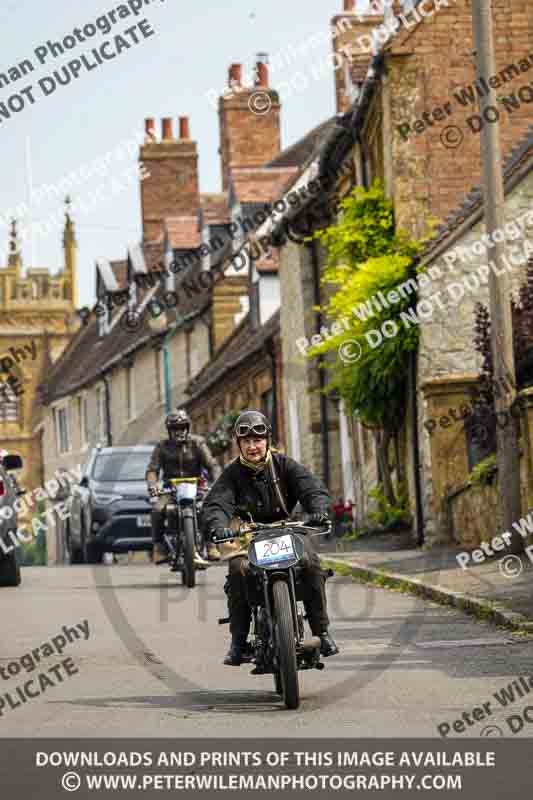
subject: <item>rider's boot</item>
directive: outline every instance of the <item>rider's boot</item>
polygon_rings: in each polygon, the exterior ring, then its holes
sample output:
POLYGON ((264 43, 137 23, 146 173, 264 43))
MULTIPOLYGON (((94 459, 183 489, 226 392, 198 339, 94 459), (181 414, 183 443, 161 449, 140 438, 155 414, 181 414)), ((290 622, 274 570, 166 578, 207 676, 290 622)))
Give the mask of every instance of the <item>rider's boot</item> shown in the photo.
POLYGON ((247 643, 247 634, 232 634, 232 639, 230 648, 224 660, 224 665, 233 666, 239 666, 243 663, 248 663, 253 659, 247 643))
POLYGON ((205 569, 209 566, 209 562, 207 561, 200 555, 195 546, 194 553, 194 564, 197 569, 205 569))
POLYGON ((327 629, 318 634, 321 642, 320 652, 323 657, 327 657, 335 655, 339 653, 339 648, 330 634, 327 629))
POLYGON ((153 564, 157 566, 161 565, 159 562, 167 563, 169 554, 166 546, 163 541, 156 541, 153 545, 152 558, 153 564))

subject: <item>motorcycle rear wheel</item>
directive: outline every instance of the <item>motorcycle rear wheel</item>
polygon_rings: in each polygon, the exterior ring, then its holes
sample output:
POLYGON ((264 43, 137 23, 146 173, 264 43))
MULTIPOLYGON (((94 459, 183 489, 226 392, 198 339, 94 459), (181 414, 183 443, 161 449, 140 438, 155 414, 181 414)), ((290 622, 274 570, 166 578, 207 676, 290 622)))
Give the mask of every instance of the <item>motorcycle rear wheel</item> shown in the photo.
POLYGON ((195 537, 194 522, 191 517, 185 517, 183 520, 182 547, 184 561, 183 572, 183 583, 189 588, 194 588, 196 584, 194 557, 195 537))
POLYGON ((273 587, 274 610, 276 627, 280 680, 284 702, 287 708, 292 710, 298 708, 300 703, 296 648, 292 611, 288 586, 285 582, 280 580, 275 583, 273 587))

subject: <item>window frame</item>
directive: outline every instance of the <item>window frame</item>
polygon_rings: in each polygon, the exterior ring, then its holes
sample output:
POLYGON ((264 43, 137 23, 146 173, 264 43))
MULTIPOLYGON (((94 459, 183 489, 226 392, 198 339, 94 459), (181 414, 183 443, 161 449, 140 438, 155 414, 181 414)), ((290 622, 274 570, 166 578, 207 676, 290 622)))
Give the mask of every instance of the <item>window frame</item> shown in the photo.
POLYGON ((54 424, 56 444, 56 454, 59 456, 71 453, 72 449, 70 403, 70 401, 58 404, 53 408, 54 418, 54 424), (64 429, 61 424, 61 420, 64 420, 64 429), (62 434, 64 434, 64 441, 62 435, 62 434), (66 446, 62 447, 64 443, 66 446))

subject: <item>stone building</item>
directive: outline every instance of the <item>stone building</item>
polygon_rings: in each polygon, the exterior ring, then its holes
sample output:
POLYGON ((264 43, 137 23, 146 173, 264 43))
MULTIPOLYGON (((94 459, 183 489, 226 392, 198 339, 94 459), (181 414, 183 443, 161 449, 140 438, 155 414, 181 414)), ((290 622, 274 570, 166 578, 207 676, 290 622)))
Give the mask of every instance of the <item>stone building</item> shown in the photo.
MULTIPOLYGON (((357 14, 354 0, 345 0, 343 11, 334 17, 332 25, 338 115, 324 142, 312 156, 298 180, 302 185, 329 178, 333 189, 283 214, 276 230, 288 223, 304 237, 330 221, 334 197, 342 196, 355 186, 369 186, 377 177, 394 205, 397 226, 417 238, 426 233, 429 220, 443 221, 480 180, 481 168, 476 99, 484 87, 476 85, 471 9, 469 1, 394 3, 383 16, 357 14)), ((359 521, 364 521, 370 508, 369 493, 380 477, 372 435, 355 420, 332 414, 308 393, 317 384, 316 363, 309 364, 300 391, 294 392, 286 418, 296 431, 311 430, 304 447, 320 462, 327 462, 324 452, 347 453, 342 459, 345 487, 352 473, 359 521), (325 428, 329 433, 332 417, 339 429, 325 437, 325 428)), ((531 117, 531 94, 533 22, 528 6, 521 0, 502 0, 495 9, 497 73, 491 81, 499 90, 502 151, 507 156, 526 133, 531 117)), ((283 245, 280 252, 280 273, 282 296, 281 331, 284 363, 298 358, 296 341, 311 341, 313 332, 319 333, 322 320, 310 313, 310 300, 323 305, 327 298, 324 287, 317 289, 323 262, 320 252, 308 243, 283 245), (300 309, 301 314, 283 313, 285 296, 300 309)), ((414 358, 410 367, 409 413, 400 435, 400 449, 403 454, 418 543, 423 541, 427 498, 423 498, 418 427, 414 424, 418 383, 414 358)), ((298 452, 297 436, 289 432, 288 442, 298 452)))
MULTIPOLYGON (((474 347, 474 307, 478 302, 489 308, 488 276, 492 257, 490 240, 486 239, 481 194, 478 189, 469 195, 468 200, 451 214, 422 255, 421 265, 432 269, 433 279, 419 288, 419 301, 425 303, 420 324, 420 341, 418 359, 418 435, 420 444, 426 539, 432 542, 449 541, 453 538, 464 547, 475 547, 502 531, 497 487, 491 492, 473 492, 467 485, 469 473, 481 456, 463 418, 472 406, 471 392, 478 384, 483 360, 474 347), (435 301, 438 292, 442 301, 443 308, 435 301)), ((525 284, 527 263, 533 268, 533 128, 512 152, 505 165, 505 226, 498 238, 505 240, 505 267, 513 299, 517 302, 519 287, 525 284)), ((533 409, 530 405, 527 416, 522 415, 522 462, 523 514, 530 509, 533 480, 530 457, 533 441, 533 409)), ((532 391, 518 374, 518 389, 529 399, 532 391)), ((504 427, 510 422, 502 420, 504 427)))
POLYGON ((22 472, 18 473, 20 484, 32 488, 40 487, 44 474, 44 459, 40 429, 41 409, 37 399, 36 389, 54 363, 58 360, 79 327, 79 321, 74 312, 77 304, 76 269, 76 243, 73 223, 67 207, 63 237, 64 261, 62 268, 53 275, 45 268, 31 266, 25 269, 17 237, 16 222, 12 224, 8 264, 0 269, 0 361, 2 368, 2 390, 0 398, 0 447, 21 455, 24 465, 22 472), (16 383, 9 384, 9 379, 16 379, 16 383))

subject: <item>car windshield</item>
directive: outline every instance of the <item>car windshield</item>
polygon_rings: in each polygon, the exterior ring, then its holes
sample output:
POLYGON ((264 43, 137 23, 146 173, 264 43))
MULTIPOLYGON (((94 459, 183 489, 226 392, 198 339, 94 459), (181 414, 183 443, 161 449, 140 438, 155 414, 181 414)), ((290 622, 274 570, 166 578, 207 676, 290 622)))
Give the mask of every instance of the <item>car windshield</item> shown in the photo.
POLYGON ((151 452, 130 452, 110 454, 103 454, 97 457, 94 467, 92 479, 101 482, 130 481, 140 481, 145 479, 145 474, 150 460, 151 452))

